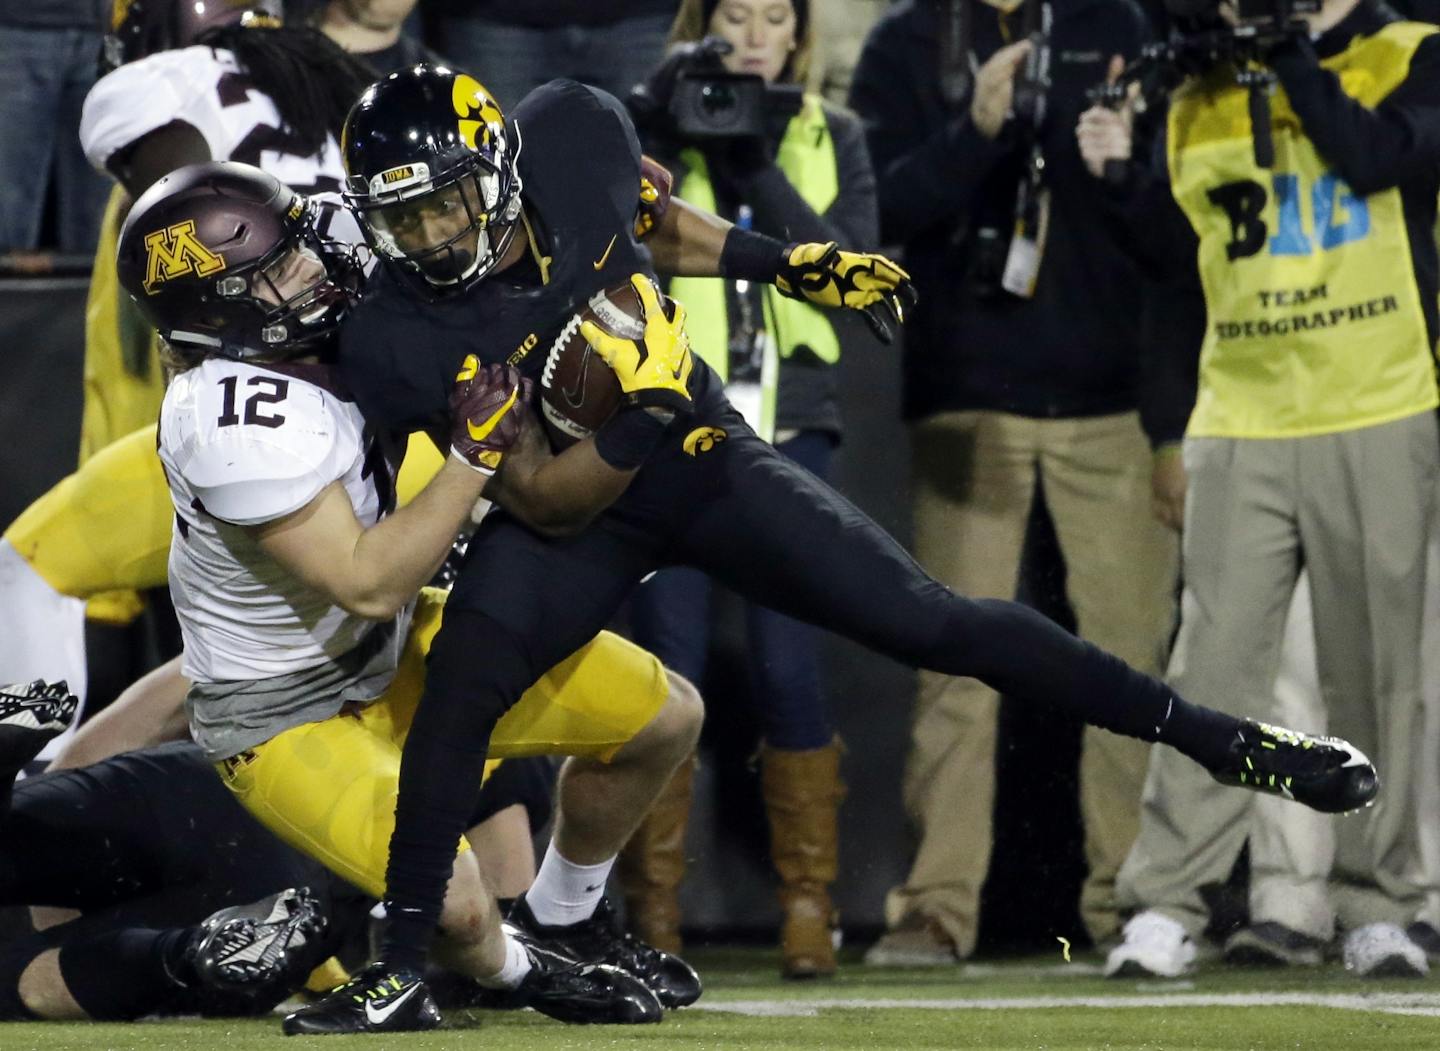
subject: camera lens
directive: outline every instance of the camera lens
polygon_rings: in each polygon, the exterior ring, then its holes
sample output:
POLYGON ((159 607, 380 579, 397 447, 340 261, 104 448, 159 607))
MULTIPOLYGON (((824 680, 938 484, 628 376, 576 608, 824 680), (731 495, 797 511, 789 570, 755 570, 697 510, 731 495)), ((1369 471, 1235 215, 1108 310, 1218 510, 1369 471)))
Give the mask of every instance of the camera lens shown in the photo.
POLYGON ((739 117, 739 104, 737 94, 730 84, 722 82, 712 82, 704 85, 700 94, 700 100, 707 122, 717 129, 728 127, 734 124, 739 117))

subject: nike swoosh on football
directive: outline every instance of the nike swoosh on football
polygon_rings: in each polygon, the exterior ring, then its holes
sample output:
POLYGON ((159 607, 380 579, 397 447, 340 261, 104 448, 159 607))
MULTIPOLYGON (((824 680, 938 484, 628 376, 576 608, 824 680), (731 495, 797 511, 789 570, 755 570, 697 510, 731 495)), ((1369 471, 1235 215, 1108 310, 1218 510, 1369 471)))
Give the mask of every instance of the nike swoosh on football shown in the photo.
POLYGON ((513 406, 518 396, 519 388, 517 387, 512 393, 503 406, 484 422, 478 426, 473 421, 466 419, 467 430, 472 440, 480 441, 485 439, 503 417, 513 406))
POLYGON ((365 1013, 368 1022, 373 1025, 381 1025, 418 991, 420 987, 418 983, 413 985, 397 998, 382 1008, 377 1009, 373 1002, 367 1001, 365 1005, 365 1013))
POLYGON ((613 235, 605 251, 598 261, 592 263, 593 270, 599 271, 604 265, 608 258, 618 237, 618 235, 613 235))

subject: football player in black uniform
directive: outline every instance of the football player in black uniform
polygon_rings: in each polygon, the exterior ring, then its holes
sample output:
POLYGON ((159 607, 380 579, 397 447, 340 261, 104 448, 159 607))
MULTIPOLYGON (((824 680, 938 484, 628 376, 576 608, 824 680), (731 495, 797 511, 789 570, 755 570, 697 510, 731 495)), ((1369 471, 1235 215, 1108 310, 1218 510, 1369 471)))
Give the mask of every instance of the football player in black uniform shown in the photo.
MULTIPOLYGON (((0 686, 0 905, 78 909, 79 916, 51 926, 0 935, 0 1021, 35 1019, 127 1020, 158 1013, 223 1015, 263 1013, 288 996, 321 960, 364 937, 374 900, 307 855, 279 841, 239 805, 196 745, 179 740, 112 755, 86 766, 47 773, 12 784, 15 773, 74 718, 78 700, 63 686, 37 683, 0 686), (203 845, 190 833, 204 829, 203 845)), ((477 844, 492 834, 490 819, 520 806, 532 834, 550 819, 550 760, 538 757, 507 760, 487 779, 466 836, 477 844)), ((445 988, 462 1003, 488 1002, 473 981, 447 974, 445 988)), ((333 961, 313 974, 311 986, 327 989, 345 977, 333 961)))
MULTIPOLYGON (((365 978, 388 991, 421 983, 420 972, 492 728, 530 683, 600 630, 635 583, 660 565, 694 565, 753 601, 837 632, 915 667, 978 678, 1006 694, 1048 703, 1110 730, 1175 746, 1223 780, 1292 796, 1323 810, 1363 806, 1377 790, 1373 766, 1348 744, 1279 731, 1191 705, 1161 685, 1014 602, 965 599, 928 577, 895 541, 850 503, 757 438, 727 402, 712 370, 690 357, 681 312, 660 310, 645 276, 637 277, 647 309, 643 339, 620 340, 587 323, 581 330, 620 379, 625 405, 595 434, 539 466, 499 471, 484 493, 500 505, 474 536, 430 656, 425 692, 405 747, 387 878, 389 926, 381 957, 365 978)), ((342 143, 349 199, 386 267, 342 332, 341 367, 368 420, 409 430, 441 426, 455 371, 467 353, 539 376, 551 336, 593 294, 652 271, 764 281, 818 305, 862 309, 883 334, 914 300, 906 275, 882 257, 817 245, 786 245, 665 199, 665 175, 643 160, 630 120, 616 99, 573 82, 555 81, 526 96, 508 121, 478 82, 462 73, 424 66, 392 75, 371 88, 348 117, 342 143)), ((601 895, 610 862, 640 815, 611 815, 588 857, 559 857, 552 845, 536 878, 571 890, 569 915, 536 915, 522 896, 510 922, 580 958, 624 961, 641 975, 654 952, 619 939, 601 895)), ((340 996, 309 1007, 334 1031, 375 1029, 340 996)), ((584 792, 580 776, 560 781, 560 800, 584 792)), ((534 425, 520 443, 544 441, 534 425)))
POLYGON ((180 742, 114 756, 96 764, 12 782, 20 767, 72 721, 79 701, 63 685, 38 682, 0 688, 0 905, 78 909, 77 918, 0 939, 0 1020, 49 1019, 126 1020, 154 1013, 246 1014, 269 1010, 303 981, 306 973, 328 956, 344 926, 328 926, 326 917, 337 909, 351 922, 363 922, 369 907, 359 892, 328 876, 323 867, 282 844, 236 805, 196 746, 180 742), (176 831, 205 827, 206 847, 176 831))

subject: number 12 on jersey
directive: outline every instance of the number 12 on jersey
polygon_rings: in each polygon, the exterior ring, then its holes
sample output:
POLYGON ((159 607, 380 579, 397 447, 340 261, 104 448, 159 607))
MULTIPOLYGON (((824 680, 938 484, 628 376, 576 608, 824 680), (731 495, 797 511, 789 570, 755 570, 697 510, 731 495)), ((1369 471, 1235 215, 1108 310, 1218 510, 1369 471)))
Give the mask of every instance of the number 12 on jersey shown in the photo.
MULTIPOLYGON (((278 413, 262 414, 261 407, 282 403, 288 395, 289 381, 283 378, 267 376, 251 376, 245 385, 250 388, 269 388, 258 389, 245 399, 243 423, 275 428, 283 424, 286 417, 278 413)), ((236 411, 238 376, 223 377, 219 382, 223 390, 222 412, 218 420, 218 426, 223 427, 241 424, 242 418, 236 411)))

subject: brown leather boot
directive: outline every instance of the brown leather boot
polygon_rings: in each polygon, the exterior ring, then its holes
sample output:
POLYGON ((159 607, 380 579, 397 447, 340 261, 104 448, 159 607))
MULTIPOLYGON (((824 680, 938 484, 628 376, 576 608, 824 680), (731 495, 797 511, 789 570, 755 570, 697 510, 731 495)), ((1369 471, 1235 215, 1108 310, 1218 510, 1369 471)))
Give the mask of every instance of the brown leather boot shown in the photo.
POLYGON ((632 933, 655 948, 677 955, 682 951, 678 889, 685 871, 685 837, 692 797, 694 772, 699 759, 693 754, 681 764, 619 856, 617 866, 627 910, 627 926, 632 933))
POLYGON ((838 920, 828 890, 836 876, 838 847, 837 811, 846 789, 838 774, 842 747, 838 736, 828 745, 814 750, 792 751, 761 747, 761 785, 771 829, 772 856, 781 880, 779 895, 784 914, 781 936, 782 976, 794 979, 834 975, 837 968, 833 938, 838 920))

